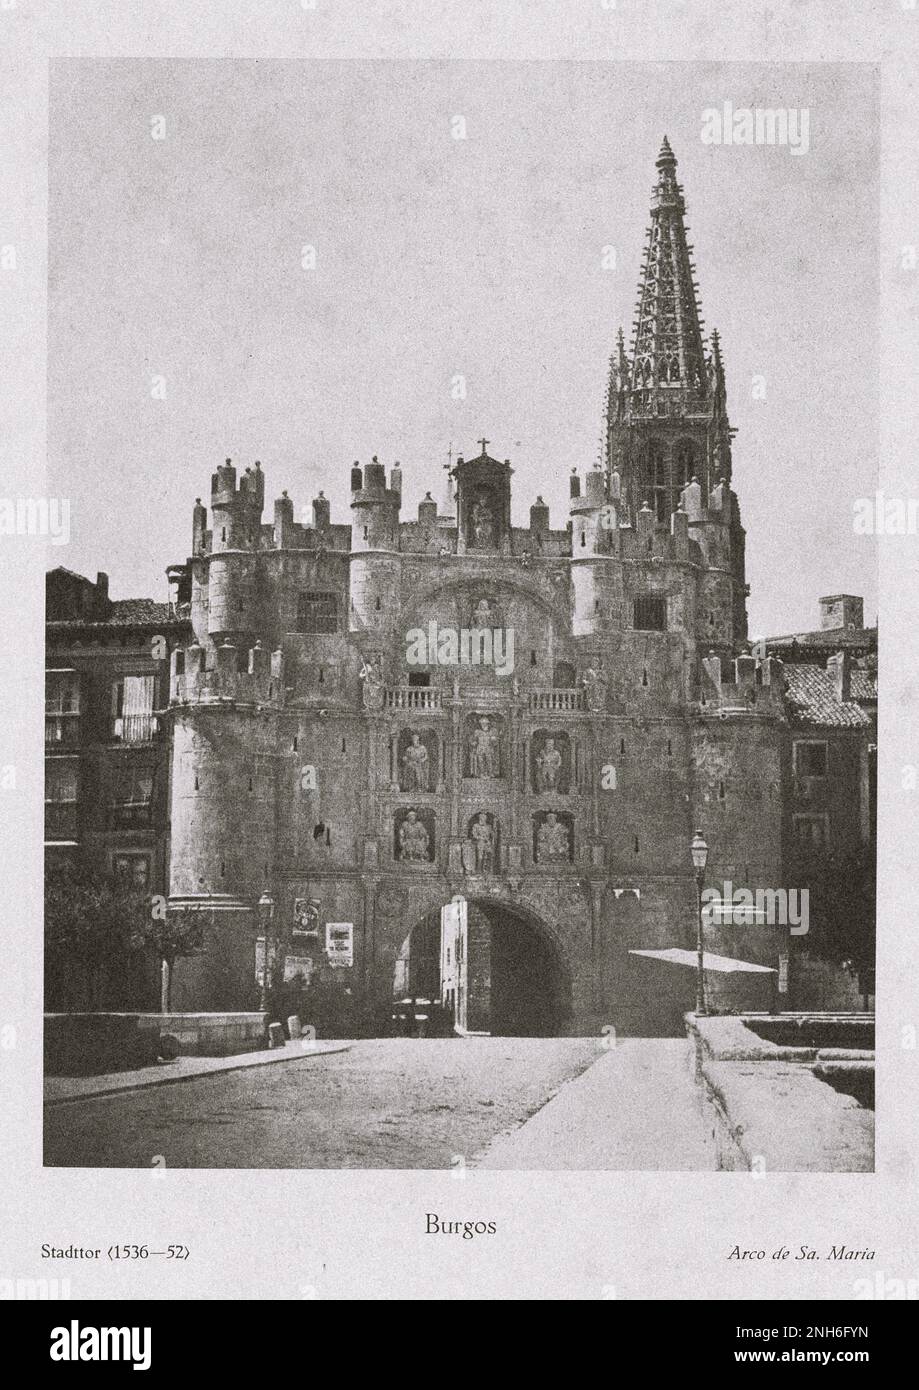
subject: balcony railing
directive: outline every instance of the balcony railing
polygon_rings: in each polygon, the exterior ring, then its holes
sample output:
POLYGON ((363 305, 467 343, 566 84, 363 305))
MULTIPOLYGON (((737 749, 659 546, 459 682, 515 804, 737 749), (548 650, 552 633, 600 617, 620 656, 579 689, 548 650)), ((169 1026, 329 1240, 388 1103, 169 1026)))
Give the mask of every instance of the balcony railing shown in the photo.
POLYGON ((156 716, 151 713, 124 715, 113 719, 112 738, 128 743, 142 743, 151 741, 158 730, 158 722, 156 716))
POLYGON ((531 691, 529 695, 529 711, 534 712, 567 712, 583 710, 585 706, 585 691, 578 689, 542 688, 531 691))
POLYGON ((398 686, 386 688, 386 708, 395 710, 420 711, 433 711, 442 709, 442 691, 435 687, 398 686))
POLYGON ((151 825, 152 817, 152 804, 150 800, 140 800, 127 802, 113 802, 110 807, 110 826, 115 829, 140 829, 147 828, 151 825))

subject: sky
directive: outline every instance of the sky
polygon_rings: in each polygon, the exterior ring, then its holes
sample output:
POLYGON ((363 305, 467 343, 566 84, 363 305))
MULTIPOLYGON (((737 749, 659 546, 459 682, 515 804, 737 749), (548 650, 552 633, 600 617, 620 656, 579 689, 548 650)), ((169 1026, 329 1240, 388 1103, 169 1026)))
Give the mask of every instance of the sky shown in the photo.
POLYGON ((553 527, 567 522, 567 474, 597 461, 608 360, 619 324, 630 335, 656 155, 666 132, 679 162, 706 330, 720 330, 734 440, 734 482, 746 531, 751 635, 776 634, 818 626, 817 597, 845 591, 865 596, 866 622, 877 616, 874 538, 852 534, 853 502, 874 494, 878 464, 878 132, 876 71, 868 65, 424 61, 420 62, 64 59, 52 63, 49 150, 49 492, 71 499, 71 541, 50 559, 80 573, 108 572, 112 597, 167 597, 165 566, 188 557, 194 497, 208 501, 210 473, 227 456, 241 469, 259 459, 266 474, 266 509, 287 488, 300 520, 320 487, 331 500, 333 521, 347 522, 351 462, 402 463, 404 520, 428 489, 439 497, 448 456, 476 454, 480 437, 514 466, 514 524, 525 524, 537 492, 550 504, 553 527), (809 151, 703 143, 703 111, 725 104, 809 109, 809 151), (315 266, 304 267, 303 247, 315 247, 315 266))

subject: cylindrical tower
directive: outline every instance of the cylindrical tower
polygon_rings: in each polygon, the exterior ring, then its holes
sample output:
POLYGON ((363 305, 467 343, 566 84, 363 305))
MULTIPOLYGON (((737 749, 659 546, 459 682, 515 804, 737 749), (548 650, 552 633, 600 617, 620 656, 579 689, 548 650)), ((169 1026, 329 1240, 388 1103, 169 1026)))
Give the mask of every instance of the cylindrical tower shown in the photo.
POLYGON ((252 1008, 254 1002, 255 940, 258 930, 257 904, 261 894, 272 889, 274 862, 277 716, 284 694, 283 661, 280 651, 270 656, 259 644, 249 652, 242 672, 236 647, 226 642, 207 655, 197 644, 173 656, 169 712, 172 724, 170 910, 205 909, 205 950, 177 970, 174 993, 175 1007, 200 1010, 252 1008))
POLYGON ((228 638, 245 642, 259 627, 256 603, 256 556, 259 548, 261 519, 264 502, 264 477, 259 463, 245 470, 237 485, 236 470, 229 459, 212 476, 211 510, 212 516, 211 547, 206 559, 208 600, 207 633, 215 642, 228 638))
POLYGON ((387 632, 391 630, 398 617, 398 604, 400 565, 398 556, 400 491, 386 485, 385 467, 374 457, 361 474, 357 464, 352 470, 352 483, 359 482, 360 486, 352 490, 352 531, 350 569, 350 600, 349 627, 351 631, 387 632))

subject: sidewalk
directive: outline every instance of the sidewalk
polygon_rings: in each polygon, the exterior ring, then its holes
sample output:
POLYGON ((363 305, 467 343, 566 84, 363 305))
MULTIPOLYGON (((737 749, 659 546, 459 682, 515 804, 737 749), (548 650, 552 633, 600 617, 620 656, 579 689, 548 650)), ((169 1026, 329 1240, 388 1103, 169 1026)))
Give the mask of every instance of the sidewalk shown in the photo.
POLYGON ((44 1099, 46 1104, 56 1104, 193 1080, 201 1076, 296 1060, 300 1060, 349 1050, 352 1043, 344 1041, 315 1042, 307 1046, 289 1040, 284 1047, 216 1057, 194 1056, 181 1056, 170 1062, 163 1062, 139 1069, 99 1075, 77 1077, 47 1076, 44 1083, 44 1099))
POLYGON ((475 1168, 525 1170, 716 1170, 715 1145, 702 1117, 701 1095, 693 1080, 693 1055, 687 1038, 656 1038, 623 1040, 562 1089, 528 1121, 509 1134, 496 1138, 471 1164, 475 1168))

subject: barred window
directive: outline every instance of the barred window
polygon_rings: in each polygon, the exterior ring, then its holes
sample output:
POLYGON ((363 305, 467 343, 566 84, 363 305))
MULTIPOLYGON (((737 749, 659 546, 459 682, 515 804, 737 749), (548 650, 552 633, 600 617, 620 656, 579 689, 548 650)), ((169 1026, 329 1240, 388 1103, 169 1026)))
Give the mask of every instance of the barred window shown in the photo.
POLYGON ((634 601, 633 627, 637 630, 652 631, 665 631, 667 626, 666 619, 666 598, 659 595, 638 595, 634 601))
POLYGON ((303 633, 335 633, 338 629, 338 597, 334 592, 324 591, 305 591, 298 596, 297 623, 297 631, 303 633))

